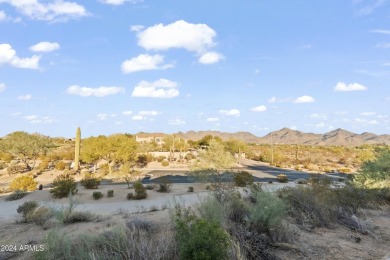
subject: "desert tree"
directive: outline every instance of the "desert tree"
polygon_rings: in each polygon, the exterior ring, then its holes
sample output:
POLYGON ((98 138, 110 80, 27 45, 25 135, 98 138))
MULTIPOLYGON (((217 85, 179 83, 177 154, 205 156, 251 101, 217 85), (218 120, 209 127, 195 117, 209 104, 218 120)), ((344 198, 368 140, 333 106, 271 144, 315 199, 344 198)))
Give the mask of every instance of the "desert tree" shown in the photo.
POLYGON ((24 163, 26 167, 29 171, 33 169, 36 163, 37 158, 42 155, 46 155, 49 150, 54 147, 53 143, 50 138, 39 134, 31 134, 21 131, 10 133, 0 141, 0 150, 4 152, 9 153, 24 163))
POLYGON ((193 169, 194 171, 203 172, 208 176, 209 176, 212 181, 220 185, 223 180, 223 174, 233 166, 235 161, 233 156, 227 151, 225 147, 221 142, 217 140, 211 139, 209 142, 208 148, 205 150, 201 150, 198 156, 198 162, 194 165, 193 169))
POLYGON ((92 137, 83 140, 83 143, 81 149, 81 155, 84 161, 89 162, 96 163, 97 161, 102 159, 106 161, 108 165, 110 174, 112 174, 112 167, 117 163, 134 162, 136 157, 137 151, 137 144, 134 137, 124 134, 115 134, 117 135, 92 137))

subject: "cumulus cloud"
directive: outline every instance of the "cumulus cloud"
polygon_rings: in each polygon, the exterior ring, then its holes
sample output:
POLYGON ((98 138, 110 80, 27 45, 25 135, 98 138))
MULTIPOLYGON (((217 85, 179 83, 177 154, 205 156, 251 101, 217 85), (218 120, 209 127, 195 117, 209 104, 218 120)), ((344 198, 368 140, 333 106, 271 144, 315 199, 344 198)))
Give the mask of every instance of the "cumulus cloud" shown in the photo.
POLYGON ((34 20, 55 21, 65 21, 72 18, 77 18, 89 15, 83 5, 77 3, 60 0, 51 1, 29 0, 0 0, 0 3, 6 3, 14 7, 18 12, 27 17, 34 20))
POLYGON ((0 21, 5 21, 7 18, 7 16, 5 12, 1 10, 0 11, 0 21))
POLYGON ((136 120, 136 121, 140 120, 144 120, 145 118, 145 117, 140 115, 136 115, 132 117, 132 120, 136 120))
POLYGON ((169 120, 168 123, 168 124, 173 125, 182 125, 186 124, 186 122, 180 119, 171 119, 173 120, 169 120))
POLYGON ((176 97, 180 94, 177 88, 178 84, 176 82, 165 79, 160 79, 158 80, 153 82, 141 81, 134 89, 132 93, 133 98, 134 97, 139 97, 160 98, 171 98, 176 97))
POLYGON ((8 64, 14 67, 18 68, 33 69, 37 69, 39 68, 39 64, 40 56, 33 55, 32 57, 28 58, 20 58, 16 55, 16 51, 14 50, 10 44, 0 44, 0 65, 3 64, 8 64))
POLYGON ((334 91, 338 92, 342 92, 359 91, 364 91, 368 89, 364 86, 357 83, 347 84, 343 82, 338 82, 334 88, 334 91))
POLYGON ((311 103, 315 102, 315 99, 313 97, 305 95, 306 96, 303 96, 299 97, 294 100, 294 103, 311 103))
POLYGON ((158 70, 172 68, 174 64, 164 64, 164 56, 158 54, 154 55, 145 54, 141 54, 136 57, 129 60, 125 60, 122 64, 121 66, 122 72, 127 74, 130 73, 147 70, 158 70))
POLYGON ((123 5, 125 3, 129 3, 134 4, 140 2, 142 2, 142 0, 100 0, 102 3, 112 5, 123 5))
POLYGON ((216 32, 206 24, 195 24, 189 23, 183 20, 180 20, 167 25, 159 24, 152 26, 138 32, 137 36, 139 45, 147 50, 152 50, 156 51, 167 50, 171 48, 183 48, 192 52, 203 53, 215 45, 214 38, 216 36, 216 32))
POLYGON ((263 112, 267 111, 267 107, 263 105, 255 107, 254 107, 250 109, 251 111, 258 112, 263 112))
POLYGON ((124 92, 124 88, 122 87, 114 87, 116 86, 108 87, 102 86, 97 88, 81 87, 78 85, 72 85, 67 89, 67 93, 71 95, 76 95, 84 97, 96 96, 97 97, 104 97, 110 95, 112 95, 124 92))
POLYGON ((145 27, 142 25, 132 25, 131 27, 130 25, 130 30, 136 32, 143 30, 145 27))
POLYGON ((30 51, 31 50, 35 52, 50 52, 56 50, 57 50, 61 47, 60 46, 58 43, 54 42, 41 42, 39 43, 34 45, 30 47, 30 51))
POLYGON ((209 122, 218 122, 219 120, 219 118, 207 118, 206 121, 209 122))
POLYGON ((35 124, 51 124, 55 122, 56 120, 48 116, 42 116, 32 115, 28 115, 23 117, 25 119, 30 123, 35 124))
POLYGON ((153 110, 149 111, 139 111, 138 115, 145 116, 156 116, 160 114, 161 114, 161 112, 153 110))
POLYGON ((31 94, 28 94, 19 96, 18 97, 19 100, 23 100, 26 101, 31 100, 32 96, 31 94))
POLYGON ((133 111, 123 111, 122 114, 125 115, 129 115, 133 114, 133 111))
POLYGON ((237 109, 233 109, 229 110, 219 110, 219 112, 221 115, 230 116, 240 116, 240 111, 237 109))
POLYGON ((219 61, 224 59, 224 56, 216 52, 207 52, 201 56, 198 61, 203 64, 213 64, 219 62, 219 61))
POLYGON ((0 83, 0 92, 3 92, 6 88, 6 87, 5 83, 0 83))

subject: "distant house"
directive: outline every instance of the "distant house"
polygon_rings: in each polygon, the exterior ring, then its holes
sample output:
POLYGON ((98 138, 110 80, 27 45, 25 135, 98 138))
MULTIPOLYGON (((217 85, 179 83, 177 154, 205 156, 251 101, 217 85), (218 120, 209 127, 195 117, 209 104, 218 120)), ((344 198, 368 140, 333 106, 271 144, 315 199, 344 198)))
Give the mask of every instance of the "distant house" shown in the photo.
POLYGON ((163 145, 165 143, 164 140, 163 140, 166 135, 167 134, 158 133, 154 133, 152 134, 137 134, 136 137, 136 142, 143 143, 150 143, 154 142, 159 145, 163 145))

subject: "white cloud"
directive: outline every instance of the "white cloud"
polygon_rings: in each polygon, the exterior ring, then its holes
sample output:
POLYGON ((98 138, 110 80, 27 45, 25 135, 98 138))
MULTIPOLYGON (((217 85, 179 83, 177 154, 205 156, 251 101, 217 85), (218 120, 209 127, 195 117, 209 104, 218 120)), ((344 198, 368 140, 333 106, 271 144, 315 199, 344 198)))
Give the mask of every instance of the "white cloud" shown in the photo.
POLYGON ((218 122, 219 120, 219 118, 207 118, 206 121, 209 122, 218 122))
POLYGON ((360 15, 369 15, 375 11, 377 9, 381 7, 385 4, 387 0, 373 0, 371 1, 354 1, 354 4, 359 6, 358 7, 357 14, 360 15))
POLYGON ((371 30, 371 32, 376 33, 385 34, 390 35, 390 30, 376 29, 375 30, 371 30))
POLYGON ((216 32, 206 24, 195 24, 189 23, 183 20, 180 20, 167 25, 159 24, 150 27, 138 32, 137 36, 139 45, 147 50, 153 50, 157 51, 162 50, 167 50, 171 48, 183 48, 191 52, 204 53, 209 49, 216 45, 213 38, 216 36, 216 32))
POLYGON ((186 124, 186 122, 180 119, 171 119, 173 120, 169 120, 168 123, 168 124, 173 125, 182 125, 186 124))
POLYGON ((109 87, 102 86, 98 88, 81 87, 77 85, 72 85, 67 89, 67 93, 71 95, 76 95, 84 97, 88 97, 92 96, 101 97, 112 95, 124 92, 124 88, 122 87, 113 87, 115 86, 109 87))
POLYGON ((0 3, 6 3, 16 8, 17 11, 33 20, 58 21, 65 21, 71 18, 76 18, 81 17, 89 15, 88 14, 85 8, 77 3, 60 0, 51 1, 29 0, 0 0, 0 3))
POLYGON ((376 120, 371 120, 356 118, 355 121, 357 123, 365 125, 374 125, 378 124, 378 121, 376 120))
POLYGON ((312 114, 309 116, 310 118, 319 119, 326 120, 327 118, 328 117, 324 114, 319 114, 316 113, 312 114))
POLYGON ((165 79, 160 79, 158 80, 153 82, 141 81, 134 89, 132 93, 133 98, 134 97, 140 97, 161 98, 171 98, 176 97, 179 95, 179 91, 177 89, 178 84, 176 82, 165 79))
POLYGON ((383 43, 379 43, 374 47, 379 48, 390 48, 390 43, 388 42, 381 42, 383 43))
POLYGON ((143 30, 145 27, 142 25, 132 25, 131 27, 130 25, 130 30, 136 32, 143 30))
POLYGON ((137 114, 139 115, 144 116, 156 116, 160 114, 161 114, 161 112, 153 110, 151 111, 141 111, 137 114))
POLYGON ((254 73, 257 75, 260 74, 260 69, 255 69, 254 73))
POLYGON ((142 2, 142 0, 100 0, 101 2, 105 4, 116 5, 123 5, 125 3, 129 3, 134 4, 140 2, 142 2))
POLYGON ((277 100, 277 98, 275 97, 270 97, 272 98, 268 99, 268 102, 271 103, 275 103, 277 100))
POLYGON ((28 95, 24 95, 18 96, 19 101, 20 100, 22 100, 26 101, 31 100, 32 96, 31 94, 26 94, 28 95))
POLYGON ((336 86, 334 87, 334 91, 339 92, 359 91, 364 91, 368 89, 364 86, 357 83, 348 84, 348 85, 343 82, 338 82, 336 86))
POLYGON ((323 122, 321 122, 315 125, 315 126, 319 128, 325 127, 327 125, 323 122))
POLYGON ((22 117, 25 119, 30 123, 35 124, 51 124, 55 122, 56 122, 56 120, 48 116, 42 116, 42 117, 35 115, 30 115, 22 117))
POLYGON ((14 50, 10 44, 0 44, 0 65, 3 64, 8 64, 14 67, 19 68, 33 69, 37 69, 39 68, 39 64, 40 56, 33 55, 32 57, 28 58, 20 58, 16 55, 16 51, 14 50))
POLYGON ((258 112, 263 112, 267 111, 267 107, 263 105, 255 107, 254 107, 250 109, 251 111, 258 112))
POLYGON ((199 63, 206 64, 211 64, 219 62, 219 61, 224 59, 224 56, 216 52, 207 52, 204 54, 198 59, 199 63))
POLYGON ((103 121, 107 119, 108 118, 108 114, 102 114, 104 113, 100 114, 97 115, 98 119, 99 120, 103 121))
POLYGON ((3 92, 6 88, 6 87, 5 83, 0 83, 0 92, 3 92))
POLYGON ((133 111, 123 111, 122 114, 125 115, 129 115, 133 114, 133 111))
POLYGON ((299 97, 294 100, 294 103, 311 103, 315 102, 315 99, 313 97, 305 95, 306 96, 303 96, 299 97))
POLYGON ((129 60, 126 60, 122 63, 121 68, 123 73, 130 73, 147 70, 159 70, 171 68, 175 65, 171 64, 164 64, 164 56, 158 54, 154 55, 142 54, 136 57, 129 60))
MULTIPOLYGON (((290 129, 293 130, 297 130, 297 126, 291 126, 290 129)), ((266 129, 268 129, 267 127, 266 129)))
POLYGON ((1 10, 0 11, 0 21, 5 21, 7 18, 7 16, 5 12, 1 10))
POLYGON ((237 109, 233 109, 229 110, 219 110, 219 112, 221 115, 230 116, 240 116, 240 111, 237 109))
POLYGON ((60 45, 58 43, 54 42, 41 42, 39 43, 34 45, 30 47, 30 51, 31 50, 35 52, 50 52, 56 50, 60 48, 60 45))
POLYGON ((361 115, 366 116, 373 116, 377 114, 374 112, 362 112, 361 115))
POLYGON ((140 120, 144 120, 145 118, 145 117, 140 115, 136 115, 132 117, 132 120, 136 120, 136 121, 140 120))

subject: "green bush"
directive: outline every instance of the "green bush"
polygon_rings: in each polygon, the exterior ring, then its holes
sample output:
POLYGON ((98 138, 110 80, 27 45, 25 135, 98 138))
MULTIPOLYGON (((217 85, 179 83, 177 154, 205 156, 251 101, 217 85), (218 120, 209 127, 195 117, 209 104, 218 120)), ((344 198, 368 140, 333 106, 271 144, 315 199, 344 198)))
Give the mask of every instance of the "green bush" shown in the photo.
POLYGON ((168 177, 164 177, 159 181, 158 186, 157 192, 158 190, 158 192, 162 192, 166 193, 170 192, 172 188, 172 184, 168 177))
POLYGON ((135 182, 133 186, 134 186, 135 196, 134 194, 134 199, 138 200, 145 199, 147 197, 147 193, 146 189, 140 181, 136 181, 138 182, 135 182))
POLYGON ((162 161, 161 165, 162 163, 162 166, 166 167, 169 166, 169 161, 162 161))
POLYGON ((85 177, 80 181, 81 185, 85 187, 87 189, 97 189, 99 186, 101 182, 100 178, 95 177, 95 175, 93 174, 87 173, 83 176, 85 177))
POLYGON ((114 190, 108 190, 107 193, 107 197, 113 197, 114 195, 114 190))
POLYGON ((55 165, 55 169, 60 170, 65 170, 66 166, 67 166, 65 162, 61 161, 58 161, 55 165))
POLYGON ((270 231, 279 225, 285 214, 285 207, 283 201, 271 193, 265 192, 258 192, 256 198, 256 203, 250 207, 249 218, 248 220, 251 226, 255 228, 260 232, 265 232, 270 233, 270 231))
POLYGON ((38 168, 40 171, 44 171, 48 169, 49 165, 49 162, 51 161, 47 160, 42 160, 39 165, 38 168))
POLYGON ((28 222, 28 218, 31 213, 39 206, 38 202, 34 201, 27 201, 25 202, 17 208, 17 213, 21 214, 22 220, 24 222, 28 222))
POLYGON ((288 177, 284 174, 280 174, 277 176, 277 180, 282 183, 287 183, 288 181, 288 177))
POLYGON ((76 186, 77 188, 77 184, 72 176, 68 173, 64 173, 56 177, 53 182, 52 185, 53 188, 49 192, 53 194, 51 195, 56 198, 60 198, 67 197, 70 192, 73 196, 73 194, 77 193, 76 186))
POLYGON ((37 184, 39 184, 35 181, 34 181, 33 177, 24 175, 16 178, 12 181, 10 185, 10 189, 13 191, 17 190, 26 191, 32 191, 36 190, 37 184))
POLYGON ((0 152, 0 160, 2 160, 7 163, 9 163, 13 160, 13 156, 10 153, 0 152))
POLYGON ((98 191, 94 191, 92 195, 95 200, 97 200, 103 197, 103 194, 102 193, 98 191))
POLYGON ((244 187, 249 184, 252 184, 254 180, 254 178, 250 173, 245 171, 241 171, 241 172, 234 173, 234 181, 236 186, 240 187, 244 187))
POLYGON ((162 162, 167 158, 164 156, 159 156, 157 159, 158 162, 162 162))
POLYGON ((226 259, 228 255, 229 240, 229 236, 217 222, 210 222, 197 217, 189 212, 188 214, 182 215, 176 213, 175 228, 176 226, 176 242, 177 240, 180 259, 226 259))
POLYGON ((146 187, 147 190, 154 190, 156 188, 156 184, 147 184, 146 187))
POLYGON ((20 199, 26 196, 27 194, 27 192, 19 190, 15 190, 14 192, 9 195, 4 199, 7 201, 12 201, 20 199))
POLYGON ((195 155, 191 153, 187 153, 185 157, 185 159, 189 161, 193 159, 196 159, 196 156, 195 155))

